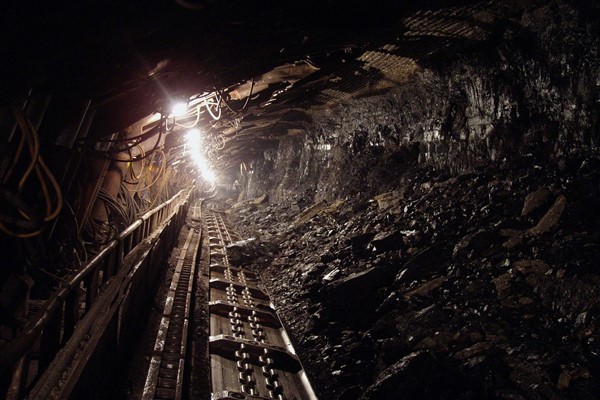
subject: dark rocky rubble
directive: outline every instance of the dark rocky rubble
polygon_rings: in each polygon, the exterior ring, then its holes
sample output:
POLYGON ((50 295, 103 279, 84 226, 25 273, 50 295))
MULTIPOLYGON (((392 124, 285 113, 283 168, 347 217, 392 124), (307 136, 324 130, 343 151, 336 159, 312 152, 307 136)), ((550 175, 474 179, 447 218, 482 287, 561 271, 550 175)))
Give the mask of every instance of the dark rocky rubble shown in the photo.
POLYGON ((600 250, 599 230, 600 178, 598 150, 599 28, 597 3, 555 0, 526 2, 522 9, 509 2, 495 3, 496 13, 505 10, 505 24, 485 45, 472 47, 425 62, 405 84, 378 96, 358 98, 316 116, 304 131, 288 135, 249 166, 248 173, 240 177, 240 202, 232 202, 231 216, 245 237, 257 239, 237 253, 261 275, 291 335, 321 399, 406 399, 600 399, 600 349, 598 333, 599 316, 600 250))
POLYGON ((259 272, 295 342, 321 399, 390 399, 399 397, 445 399, 600 399, 600 350, 599 323, 600 243, 597 208, 600 203, 600 159, 592 157, 573 157, 542 165, 491 166, 452 176, 414 166, 398 177, 395 189, 375 196, 360 194, 338 202, 318 203, 310 208, 311 198, 298 196, 278 205, 256 202, 239 203, 231 212, 237 228, 248 238, 254 238, 244 260, 259 272))

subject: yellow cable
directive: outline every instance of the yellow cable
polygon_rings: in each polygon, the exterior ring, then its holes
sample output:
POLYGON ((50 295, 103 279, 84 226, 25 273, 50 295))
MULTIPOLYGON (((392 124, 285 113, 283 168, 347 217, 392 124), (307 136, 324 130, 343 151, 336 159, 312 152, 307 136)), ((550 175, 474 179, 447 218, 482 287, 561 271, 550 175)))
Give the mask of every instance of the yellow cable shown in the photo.
POLYGON ((41 229, 37 230, 33 232, 22 234, 24 233, 20 233, 14 232, 5 227, 3 223, 0 223, 0 230, 9 235, 14 236, 20 238, 28 238, 39 235, 42 231, 41 229))
POLYGON ((154 206, 156 202, 162 193, 166 185, 165 186, 167 179, 164 179, 158 190, 156 195, 150 206, 150 208, 151 210, 154 206))
MULTIPOLYGON (((42 176, 40 168, 38 164, 36 164, 35 169, 36 175, 40 184, 44 198, 44 199, 46 206, 46 215, 50 215, 52 208, 52 203, 50 199, 50 195, 49 194, 47 185, 42 176)), ((20 210, 19 210, 21 214, 22 215, 27 219, 29 220, 28 216, 27 216, 20 210)))
POLYGON ((31 130, 32 127, 28 124, 24 116, 21 111, 15 107, 12 109, 17 110, 15 115, 22 131, 26 136, 28 140, 29 150, 31 158, 31 162, 28 166, 20 181, 18 185, 18 190, 20 194, 25 182, 33 170, 37 161, 37 158, 39 154, 39 142, 37 139, 37 135, 33 134, 31 130))
MULTIPOLYGON (((43 159, 39 154, 39 138, 37 133, 27 120, 21 121, 27 126, 27 130, 31 137, 31 141, 30 152, 31 156, 34 161, 33 165, 37 176, 40 183, 46 204, 46 215, 43 221, 48 222, 57 216, 62 208, 62 193, 60 187, 55 178, 45 163, 43 159), (57 198, 56 202, 57 204, 53 212, 52 209, 52 203, 45 180, 39 167, 43 170, 54 189, 57 198)), ((28 169, 26 175, 24 175, 19 183, 19 193, 21 192, 28 177, 31 171, 28 169)), ((25 118, 22 114, 20 118, 25 118)))
POLYGON ((156 153, 152 155, 152 159, 150 159, 149 158, 147 162, 144 161, 146 160, 145 156, 145 152, 142 147, 139 144, 138 146, 140 149, 140 153, 144 158, 140 161, 142 161, 142 167, 139 176, 138 180, 138 184, 135 189, 139 188, 139 185, 143 179, 147 177, 149 169, 147 166, 151 164, 151 160, 153 160, 156 155, 156 153))
MULTIPOLYGON (((33 131, 33 127, 28 122, 21 110, 13 106, 12 110, 22 133, 22 137, 27 139, 29 151, 31 157, 31 161, 24 174, 21 178, 18 185, 18 193, 21 193, 26 181, 33 170, 35 169, 39 179, 39 171, 37 167, 37 156, 39 156, 39 141, 33 131)), ((42 189, 46 202, 47 213, 50 212, 51 206, 49 203, 49 197, 45 183, 42 183, 42 189)), ((21 210, 19 208, 19 212, 25 219, 30 220, 29 216, 21 210)))
MULTIPOLYGON (((140 175, 136 175, 134 169, 134 162, 130 161, 127 164, 127 170, 126 175, 128 171, 130 176, 133 180, 137 180, 139 181, 140 176, 143 171, 144 163, 144 150, 139 144, 135 146, 140 149, 141 160, 140 160, 142 164, 141 163, 140 175)), ((128 149, 129 155, 131 160, 133 159, 132 152, 131 154, 131 149, 128 149)))
POLYGON ((162 156, 162 164, 153 181, 149 184, 142 188, 139 188, 133 189, 130 191, 136 192, 140 192, 145 190, 151 187, 157 182, 164 171, 166 166, 166 156, 165 156, 163 151, 157 151, 157 154, 161 154, 162 156))
POLYGON ((141 158, 140 163, 141 161, 140 174, 137 176, 135 175, 134 168, 133 169, 134 164, 132 161, 131 166, 131 175, 133 179, 139 180, 141 177, 144 170, 144 163, 145 157, 144 159, 145 153, 143 147, 138 144, 138 145, 135 146, 138 147, 140 151, 141 158))
POLYGON ((60 186, 51 172, 45 163, 42 157, 40 155, 39 159, 39 163, 42 168, 46 174, 51 183, 56 194, 57 202, 56 208, 55 208, 54 212, 47 216, 47 217, 43 220, 47 222, 55 218, 60 212, 62 208, 63 204, 63 198, 60 186))
MULTIPOLYGON (((129 185, 136 185, 135 188, 129 191, 136 191, 139 187, 141 183, 142 179, 146 174, 144 173, 146 169, 145 157, 145 153, 143 147, 139 145, 135 145, 139 148, 140 152, 141 159, 139 160, 141 163, 140 172, 137 176, 134 171, 134 164, 136 163, 130 161, 128 164, 128 170, 130 177, 136 182, 129 182, 124 180, 125 183, 129 185)), ((133 159, 131 152, 130 152, 130 158, 133 159)))
POLYGON ((24 147, 25 141, 25 135, 22 131, 19 143, 11 164, 11 165, 5 175, 2 182, 6 184, 10 178, 16 167, 20 158, 20 156, 24 147))
MULTIPOLYGON (((27 139, 31 160, 18 184, 18 192, 21 193, 29 177, 34 170, 40 183, 46 206, 46 215, 43 220, 47 222, 57 217, 61 210, 63 205, 63 198, 60 186, 40 155, 39 154, 40 144, 38 134, 30 122, 25 116, 23 112, 15 107, 11 107, 21 131, 21 139, 14 157, 13 163, 3 178, 3 183, 6 183, 12 174, 24 147, 25 140, 27 139), (46 175, 56 194, 56 205, 53 211, 52 204, 52 200, 49 193, 47 184, 42 172, 46 175)), ((42 231, 42 229, 26 233, 18 233, 8 228, 2 223, 0 223, 0 230, 7 234, 21 238, 28 238, 39 235, 42 231)), ((30 220, 29 216, 19 209, 19 212, 25 219, 30 220)))
MULTIPOLYGON (((132 179, 136 181, 139 180, 139 176, 137 175, 136 174, 134 168, 134 163, 130 161, 128 164, 128 169, 129 175, 132 179)), ((140 161, 143 163, 143 160, 140 161)))

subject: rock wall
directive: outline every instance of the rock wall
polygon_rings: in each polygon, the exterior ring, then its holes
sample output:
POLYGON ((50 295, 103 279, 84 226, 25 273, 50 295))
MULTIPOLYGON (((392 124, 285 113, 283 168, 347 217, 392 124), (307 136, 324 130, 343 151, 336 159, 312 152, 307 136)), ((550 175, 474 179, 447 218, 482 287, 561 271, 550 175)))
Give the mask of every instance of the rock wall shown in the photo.
POLYGON ((486 44, 421 67, 410 82, 382 96, 358 99, 318 116, 302 135, 288 136, 253 165, 243 195, 252 198, 268 194, 272 203, 251 201, 234 204, 232 214, 244 237, 257 238, 265 250, 244 261, 259 274, 273 299, 320 398, 374 400, 404 397, 419 399, 599 399, 600 364, 598 238, 600 234, 597 207, 600 197, 598 26, 596 13, 561 2, 544 2, 525 13, 509 15, 502 30, 486 44))
POLYGON ((289 332, 319 398, 343 400, 397 399, 399 393, 410 399, 440 399, 600 400, 600 217, 596 211, 600 200, 600 157, 579 159, 573 157, 563 162, 508 168, 486 167, 450 178, 416 166, 403 173, 401 188, 364 201, 354 198, 327 205, 320 203, 303 210, 296 204, 242 202, 235 205, 230 215, 243 238, 256 238, 237 244, 240 261, 259 274, 289 332))
POLYGON ((562 1, 552 1, 515 13, 506 12, 506 18, 487 42, 456 54, 448 54, 421 68, 408 83, 384 95, 356 100, 319 114, 303 134, 290 135, 281 140, 277 149, 265 152, 263 159, 253 162, 252 172, 246 179, 243 197, 252 198, 267 192, 273 202, 304 200, 309 194, 313 201, 368 195, 388 190, 397 184, 395 179, 408 164, 417 163, 450 173, 470 171, 490 163, 537 163, 568 156, 574 153, 598 152, 599 126, 598 108, 600 81, 598 6, 582 3, 575 5, 562 1))

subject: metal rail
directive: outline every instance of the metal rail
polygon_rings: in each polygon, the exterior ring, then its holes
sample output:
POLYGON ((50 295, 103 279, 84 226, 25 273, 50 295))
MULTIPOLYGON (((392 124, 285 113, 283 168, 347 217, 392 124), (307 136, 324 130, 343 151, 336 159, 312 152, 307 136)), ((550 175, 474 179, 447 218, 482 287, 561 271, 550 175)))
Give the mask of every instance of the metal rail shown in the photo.
POLYGON ((244 268, 235 268, 230 265, 226 246, 240 239, 220 213, 206 210, 204 219, 210 247, 210 300, 209 304, 210 330, 209 348, 211 367, 212 400, 290 400, 294 399, 311 400, 317 399, 302 366, 266 292, 262 290, 257 276, 244 268))
MULTIPOLYGON (((164 399, 177 400, 182 399, 184 376, 184 370, 187 353, 187 340, 192 294, 195 278, 196 262, 201 236, 200 229, 190 228, 188 235, 179 257, 165 301, 164 311, 159 326, 142 397, 142 400, 164 399)), ((201 204, 199 201, 193 208, 193 220, 199 219, 201 204)))
POLYGON ((148 238, 162 225, 185 216, 188 201, 194 188, 188 188, 180 191, 169 200, 146 213, 107 244, 78 272, 63 283, 51 297, 46 301, 39 314, 25 325, 23 331, 19 333, 18 337, 0 348, 0 374, 10 374, 11 380, 6 399, 19 399, 31 390, 32 385, 44 374, 61 349, 66 346, 83 319, 92 320, 88 315, 96 308, 100 296, 121 271, 123 260, 141 243, 148 238), (35 368, 29 368, 34 346, 38 354, 35 368))

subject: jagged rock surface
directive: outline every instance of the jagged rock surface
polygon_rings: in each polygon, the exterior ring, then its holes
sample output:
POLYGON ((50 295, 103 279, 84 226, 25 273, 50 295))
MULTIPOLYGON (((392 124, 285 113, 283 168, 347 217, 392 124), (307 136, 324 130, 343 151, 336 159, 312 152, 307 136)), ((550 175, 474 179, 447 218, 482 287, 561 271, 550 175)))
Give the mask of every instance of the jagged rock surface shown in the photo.
POLYGON ((393 399, 400 393, 411 399, 600 399, 600 337, 597 332, 600 321, 600 239, 598 205, 600 201, 599 114, 597 109, 600 41, 597 3, 554 0, 527 2, 526 10, 511 14, 510 1, 494 5, 506 9, 506 27, 483 46, 426 64, 405 84, 381 96, 358 99, 327 111, 302 133, 288 136, 251 165, 251 172, 243 178, 241 200, 267 195, 271 204, 240 206, 231 214, 246 235, 270 244, 270 250, 254 258, 252 265, 262 277, 294 339, 321 399, 393 399))
POLYGON ((293 202, 232 211, 236 224, 247 236, 269 243, 260 247, 266 250, 251 263, 268 287, 322 399, 373 399, 396 398, 399 390, 415 398, 448 399, 600 399, 600 349, 600 269, 600 236, 597 206, 600 202, 600 160, 595 158, 566 160, 567 168, 560 169, 557 163, 527 168, 485 168, 476 172, 448 177, 427 169, 411 168, 402 177, 402 186, 393 191, 402 199, 382 209, 375 198, 351 198, 334 210, 323 211, 302 224, 292 224, 301 212, 293 202), (523 206, 540 190, 548 190, 549 200, 522 216, 523 206), (509 248, 505 247, 506 235, 519 232, 520 242, 509 248))

